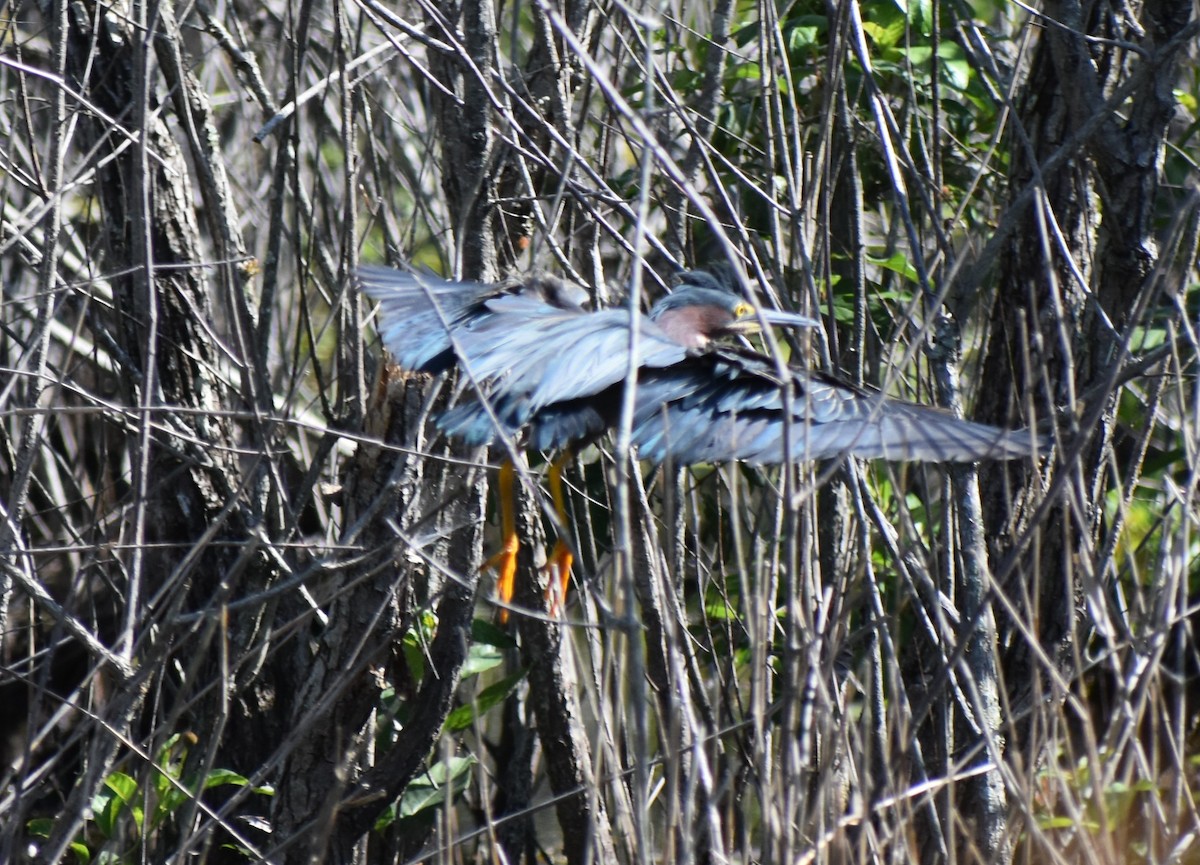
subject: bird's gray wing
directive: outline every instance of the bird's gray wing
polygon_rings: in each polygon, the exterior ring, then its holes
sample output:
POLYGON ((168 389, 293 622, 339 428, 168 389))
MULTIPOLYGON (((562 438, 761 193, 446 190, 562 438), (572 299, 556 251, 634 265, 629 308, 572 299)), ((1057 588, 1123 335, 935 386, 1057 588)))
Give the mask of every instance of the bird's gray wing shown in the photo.
MULTIPOLYGON (((446 413, 438 424, 443 430, 473 443, 491 443, 498 432, 513 435, 532 424, 536 447, 554 447, 567 443, 569 431, 576 427, 594 435, 610 423, 607 409, 589 402, 598 399, 606 406, 610 399, 607 392, 625 380, 629 365, 630 315, 627 310, 611 309, 592 313, 547 309, 527 309, 507 298, 500 302, 488 302, 491 315, 454 334, 469 378, 480 385, 480 402, 467 402, 446 413)), ((678 363, 686 357, 686 349, 674 342, 644 316, 639 316, 639 366, 650 369, 678 363)))
POLYGON ((496 293, 496 286, 470 282, 450 282, 428 275, 411 273, 386 267, 362 266, 357 273, 359 287, 380 305, 379 334, 399 366, 410 370, 437 373, 449 368, 455 362, 449 335, 453 330, 486 313, 485 300, 496 293))
POLYGON ((938 409, 892 399, 821 374, 793 369, 786 371, 791 390, 790 412, 785 404, 785 384, 768 358, 751 353, 723 350, 690 357, 686 362, 648 373, 640 383, 633 439, 642 457, 659 463, 668 458, 682 464, 739 460, 754 464, 783 463, 785 454, 797 460, 850 456, 919 461, 970 461, 1027 456, 1034 451, 1036 436, 1028 431, 1011 431, 958 419, 938 409))
POLYGON ((452 337, 464 330, 482 325, 499 309, 519 312, 526 317, 547 312, 580 311, 587 298, 582 288, 552 277, 537 276, 494 284, 444 280, 429 274, 418 274, 379 266, 361 266, 357 273, 358 286, 380 305, 379 334, 399 365, 410 370, 435 373, 445 371, 456 362, 452 337))

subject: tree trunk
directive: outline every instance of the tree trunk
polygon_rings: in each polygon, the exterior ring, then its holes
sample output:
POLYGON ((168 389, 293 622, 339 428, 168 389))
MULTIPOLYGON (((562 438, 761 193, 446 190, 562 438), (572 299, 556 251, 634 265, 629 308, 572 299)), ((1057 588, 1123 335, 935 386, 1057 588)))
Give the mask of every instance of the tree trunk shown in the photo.
POLYGON ((1113 29, 1124 13, 1102 2, 1089 7, 1060 2, 1048 3, 1045 14, 1062 25, 1043 30, 1017 104, 1011 182, 1014 224, 1002 258, 983 375, 988 384, 976 412, 980 420, 1011 425, 1030 404, 1041 422, 1057 417, 1058 458, 1042 478, 1030 478, 1029 466, 1016 462, 984 468, 988 533, 994 544, 1005 545, 1031 518, 1023 503, 1036 500, 1054 478, 1065 482, 1066 493, 1039 521, 1038 541, 1022 558, 1001 588, 1016 601, 1022 621, 1035 622, 1037 646, 1028 642, 1017 621, 1004 616, 1000 623, 1014 743, 1034 766, 1040 744, 1028 738, 1048 693, 1061 700, 1043 656, 1065 672, 1079 649, 1079 625, 1104 609, 1103 596, 1083 584, 1086 563, 1102 544, 1104 514, 1097 497, 1107 486, 1115 418, 1115 395, 1108 383, 1123 361, 1122 336, 1152 287, 1147 280, 1156 260, 1152 215, 1179 56, 1194 31, 1191 2, 1167 0, 1141 6, 1138 27, 1113 29), (1144 53, 1134 54, 1117 45, 1138 44, 1144 53))

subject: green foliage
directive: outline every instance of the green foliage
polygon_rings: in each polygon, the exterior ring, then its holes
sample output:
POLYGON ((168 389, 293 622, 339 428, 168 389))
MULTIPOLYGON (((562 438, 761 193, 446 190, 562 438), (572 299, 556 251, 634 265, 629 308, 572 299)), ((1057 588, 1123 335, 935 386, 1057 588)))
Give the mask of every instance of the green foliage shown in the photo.
POLYGON ((445 728, 447 732, 456 732, 470 727, 475 721, 508 698, 529 672, 525 669, 520 669, 481 690, 471 703, 459 707, 452 711, 447 718, 445 728))
MULTIPOLYGON (((480 676, 501 666, 505 660, 505 653, 516 648, 516 643, 510 635, 490 622, 476 618, 472 624, 472 640, 461 674, 461 681, 463 685, 480 676)), ((436 632, 438 618, 431 610, 425 610, 419 616, 416 624, 409 629, 399 641, 407 666, 407 673, 416 688, 420 686, 428 672, 428 647, 436 632)), ((406 723, 411 713, 411 707, 397 696, 395 689, 389 688, 383 692, 382 700, 386 716, 394 719, 391 728, 394 734, 406 723)), ((517 675, 504 694, 488 703, 488 709, 500 701, 524 676, 523 672, 517 675)), ((488 687, 489 693, 494 696, 496 692, 489 690, 497 684, 488 687)))
MULTIPOLYGON (((392 804, 376 822, 375 828, 380 831, 399 821, 402 830, 409 820, 415 825, 424 823, 431 819, 434 810, 469 787, 477 757, 470 754, 436 763, 410 783, 400 800, 392 804)), ((501 669, 507 654, 516 648, 516 642, 507 632, 483 618, 472 621, 472 641, 462 668, 459 692, 466 692, 474 679, 482 681, 487 673, 501 669)), ((528 674, 527 669, 518 669, 482 687, 474 698, 451 711, 443 725, 443 732, 448 735, 458 734, 483 720, 485 716, 511 696, 528 674)), ((431 611, 424 611, 401 640, 401 647, 408 666, 408 673, 418 686, 428 673, 427 648, 437 632, 437 616, 431 611)), ((394 688, 387 688, 381 698, 384 719, 376 742, 383 750, 391 747, 412 714, 412 703, 399 697, 394 688)))
POLYGON ((375 831, 382 831, 397 822, 401 831, 432 820, 435 811, 460 795, 469 787, 473 767, 479 762, 473 755, 452 757, 436 764, 412 780, 399 800, 388 807, 375 823, 375 831))
POLYGON ((1051 766, 1039 772, 1039 794, 1034 802, 1036 823, 1039 829, 1054 836, 1056 847, 1066 853, 1104 847, 1115 851, 1122 863, 1148 863, 1161 861, 1162 848, 1155 847, 1168 839, 1150 837, 1144 830, 1153 823, 1142 812, 1153 811, 1168 792, 1161 781, 1143 777, 1123 780, 1111 777, 1110 767, 1113 755, 1102 751, 1095 766, 1087 759, 1080 759, 1072 766, 1051 766))
MULTIPOLYGON (((201 792, 224 786, 245 787, 250 783, 244 776, 226 769, 213 769, 202 777, 185 773, 188 752, 199 741, 194 733, 174 734, 161 748, 156 759, 147 769, 148 781, 117 769, 106 776, 91 805, 91 818, 85 825, 85 831, 71 842, 70 849, 80 863, 132 863, 142 861, 146 851, 157 849, 158 836, 165 832, 170 838, 175 832, 174 821, 186 804, 198 798, 201 792), (120 852, 113 852, 114 843, 120 852)), ((46 817, 28 821, 27 830, 31 837, 49 838, 54 822, 46 817)), ((273 794, 272 787, 253 787, 254 794, 269 796, 273 794)))
POLYGON ((408 667, 408 672, 414 684, 419 687, 428 668, 426 662, 429 644, 432 640, 437 627, 437 618, 433 611, 426 609, 419 613, 417 622, 406 631, 400 642, 402 652, 408 667))

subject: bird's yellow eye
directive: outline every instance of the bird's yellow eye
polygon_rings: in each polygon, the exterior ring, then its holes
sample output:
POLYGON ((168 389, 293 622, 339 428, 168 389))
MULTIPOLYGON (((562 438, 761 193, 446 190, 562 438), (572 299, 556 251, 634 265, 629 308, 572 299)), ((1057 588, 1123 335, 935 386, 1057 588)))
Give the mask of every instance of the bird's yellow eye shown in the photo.
POLYGON ((748 317, 753 314, 753 309, 749 304, 743 303, 738 303, 733 310, 735 317, 739 319, 748 317))

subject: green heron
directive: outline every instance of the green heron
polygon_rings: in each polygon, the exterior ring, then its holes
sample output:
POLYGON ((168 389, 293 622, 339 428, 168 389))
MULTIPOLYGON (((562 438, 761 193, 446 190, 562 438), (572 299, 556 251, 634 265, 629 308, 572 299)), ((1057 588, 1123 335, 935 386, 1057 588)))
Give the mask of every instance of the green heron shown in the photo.
MULTIPOLYGON (((818 323, 804 316, 756 308, 734 291, 723 270, 683 272, 678 288, 655 304, 648 317, 638 313, 638 369, 631 440, 643 460, 687 464, 741 460, 757 465, 848 456, 897 460, 972 461, 1030 456, 1040 441, 1030 431, 1011 431, 958 419, 938 409, 896 400, 818 372, 788 366, 783 373, 771 357, 718 339, 756 331, 764 325, 812 326, 818 323)), ((548 476, 557 517, 566 524, 560 474, 574 447, 593 440, 617 424, 629 365, 632 315, 627 309, 583 310, 579 297, 560 281, 541 278, 496 286, 451 282, 377 267, 360 270, 360 285, 381 304, 381 336, 402 367, 437 371, 455 362, 478 387, 475 395, 441 415, 438 427, 474 446, 509 439, 538 450, 563 450, 548 476)), ((506 461, 499 477, 504 548, 485 565, 497 568, 499 594, 506 603, 511 597, 517 542, 511 506, 513 467, 506 461)), ((572 557, 560 538, 550 559, 566 591, 572 557)))

